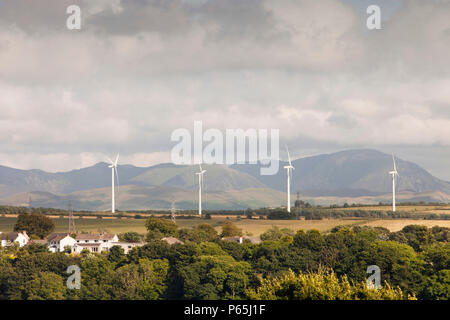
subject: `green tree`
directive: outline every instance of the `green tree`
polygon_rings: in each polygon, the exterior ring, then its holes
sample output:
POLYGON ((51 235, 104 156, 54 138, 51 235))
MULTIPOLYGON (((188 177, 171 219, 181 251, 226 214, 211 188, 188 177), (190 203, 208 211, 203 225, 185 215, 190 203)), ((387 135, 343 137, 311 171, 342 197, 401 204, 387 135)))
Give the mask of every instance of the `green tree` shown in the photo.
POLYGON ((52 220, 48 217, 42 214, 38 214, 32 213, 33 214, 24 213, 19 215, 16 223, 14 227, 14 231, 20 232, 25 230, 30 237, 35 235, 42 239, 48 235, 54 230, 55 226, 52 220))
MULTIPOLYGON (((348 281, 347 277, 338 278, 335 273, 320 270, 316 273, 301 273, 297 275, 290 271, 286 274, 282 276, 263 279, 261 285, 256 289, 251 289, 247 290, 247 295, 249 299, 256 300, 401 300, 404 296, 402 290, 399 288, 394 289, 387 283, 379 290, 368 288, 365 282, 354 284, 348 281)), ((414 299, 413 296, 408 298, 414 299)))
POLYGON ((202 256, 196 257, 194 262, 180 269, 180 275, 183 282, 184 298, 189 299, 220 299, 229 298, 227 299, 243 298, 245 294, 245 290, 249 284, 252 273, 250 264, 246 262, 236 262, 231 256, 202 256))
POLYGON ((239 228, 234 224, 230 221, 227 221, 222 224, 222 231, 221 236, 223 237, 242 236, 242 229, 239 228))
POLYGON ((138 264, 128 264, 116 270, 112 283, 114 293, 112 298, 123 300, 155 300, 162 299, 167 289, 167 277, 169 268, 169 264, 167 260, 156 260, 140 259, 138 264))
POLYGON ((123 262, 126 260, 126 256, 124 250, 121 246, 116 245, 111 247, 108 253, 108 260, 114 263, 119 264, 122 262, 123 262))
POLYGON ((166 219, 152 217, 147 219, 145 225, 148 231, 147 237, 147 241, 152 240, 160 240, 161 238, 170 236, 177 237, 178 235, 178 227, 173 221, 166 219))
POLYGON ((65 298, 66 290, 67 290, 64 284, 64 280, 61 276, 51 272, 40 272, 33 275, 31 280, 24 283, 20 288, 21 294, 22 292, 21 299, 30 300, 61 300, 65 298))
POLYGON ((272 226, 272 227, 260 235, 260 239, 264 241, 267 240, 281 240, 287 237, 292 236, 295 234, 292 230, 284 228, 285 229, 281 229, 277 226, 272 226))
POLYGON ((191 241, 199 243, 201 242, 208 241, 212 241, 216 239, 218 239, 218 234, 214 227, 213 228, 210 224, 204 223, 203 223, 191 229, 184 229, 180 230, 179 234, 181 239, 185 241, 191 241))
POLYGON ((80 266, 82 274, 81 281, 81 290, 75 290, 76 297, 80 299, 91 300, 108 300, 112 299, 114 292, 113 284, 112 284, 114 277, 114 263, 110 262, 104 255, 89 255, 83 259, 80 266))
POLYGON ((136 232, 131 231, 129 232, 122 233, 118 235, 120 241, 129 242, 140 242, 143 240, 144 236, 136 232))

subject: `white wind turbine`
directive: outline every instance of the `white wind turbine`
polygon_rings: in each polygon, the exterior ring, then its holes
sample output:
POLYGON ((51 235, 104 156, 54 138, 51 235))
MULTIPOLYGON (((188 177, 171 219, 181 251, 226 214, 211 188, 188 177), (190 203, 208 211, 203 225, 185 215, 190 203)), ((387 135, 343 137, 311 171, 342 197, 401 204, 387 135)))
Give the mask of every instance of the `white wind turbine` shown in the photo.
POLYGON ((202 213, 202 192, 203 180, 203 176, 206 171, 202 169, 201 164, 199 164, 200 172, 196 173, 197 176, 198 174, 199 184, 199 196, 198 210, 200 217, 202 213))
POLYGON ((119 181, 117 169, 117 165, 119 157, 119 154, 117 154, 115 161, 112 161, 109 157, 108 159, 110 163, 109 168, 113 169, 112 170, 112 203, 111 212, 114 213, 115 213, 115 174, 119 183, 119 181))
POLYGON ((395 212, 396 210, 396 180, 398 176, 398 172, 396 166, 395 158, 393 154, 392 156, 393 162, 393 171, 390 171, 389 173, 392 177, 392 190, 393 198, 392 207, 392 211, 395 212))
POLYGON ((295 171, 295 169, 292 165, 290 155, 287 147, 286 147, 288 158, 289 165, 283 167, 286 169, 287 177, 287 212, 291 212, 290 189, 290 183, 292 171, 290 170, 294 169, 295 171))

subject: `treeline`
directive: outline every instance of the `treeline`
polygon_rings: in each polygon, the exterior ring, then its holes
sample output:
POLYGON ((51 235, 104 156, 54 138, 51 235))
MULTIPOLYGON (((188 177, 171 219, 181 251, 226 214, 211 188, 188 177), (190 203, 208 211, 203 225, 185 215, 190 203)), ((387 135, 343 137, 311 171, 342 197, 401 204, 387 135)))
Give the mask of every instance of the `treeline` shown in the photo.
MULTIPOLYGON (((301 201, 300 205, 292 209, 290 213, 285 209, 281 208, 266 208, 239 210, 203 210, 203 214, 202 218, 209 219, 214 215, 227 215, 248 218, 256 218, 278 220, 300 219, 302 217, 307 220, 320 220, 326 218, 339 218, 354 217, 367 218, 390 219, 406 219, 410 218, 432 220, 450 220, 450 214, 421 213, 410 211, 399 211, 395 212, 391 211, 358 209, 348 210, 339 210, 351 207, 364 207, 363 205, 355 204, 340 207, 333 205, 329 207, 313 206, 306 202, 301 201)), ((142 215, 156 215, 170 218, 170 212, 167 210, 133 210, 125 212, 116 211, 116 214, 98 212, 94 211, 73 211, 73 215, 81 218, 94 215, 100 219, 103 217, 108 217, 144 219, 147 217, 142 215)), ((0 206, 0 215, 9 214, 15 214, 19 215, 28 213, 50 215, 66 217, 70 214, 68 210, 49 208, 34 208, 7 206, 0 206)), ((198 219, 198 210, 177 210, 176 215, 178 219, 198 219)), ((417 203, 409 203, 406 205, 417 205, 417 203)), ((435 206, 445 205, 433 203, 435 206)))
POLYGON ((314 230, 294 232, 290 230, 273 228, 260 237, 265 240, 260 244, 228 242, 221 240, 222 236, 240 232, 228 222, 220 235, 211 225, 203 224, 191 229, 179 229, 171 220, 151 218, 146 223, 148 232, 146 245, 134 248, 126 256, 120 247, 113 247, 108 253, 94 254, 83 251, 80 256, 61 253, 48 253, 46 247, 35 244, 21 248, 13 247, 0 251, 0 299, 406 299, 410 298, 450 300, 450 259, 449 228, 416 226, 407 226, 401 231, 392 233, 383 228, 357 227, 336 227, 327 235, 314 230), (68 276, 65 271, 69 265, 78 265, 81 269, 81 289, 69 290, 65 285, 68 276), (378 265, 381 271, 382 290, 369 289, 366 284, 367 268, 371 265, 378 265), (157 239, 162 236, 174 236, 184 240, 185 244, 170 245, 157 239))
POLYGON ((400 211, 395 212, 391 211, 365 210, 361 209, 347 210, 332 209, 326 208, 302 208, 300 209, 296 209, 289 212, 283 209, 279 209, 270 211, 267 216, 267 219, 278 220, 292 220, 304 218, 306 220, 320 220, 326 218, 348 218, 352 217, 365 218, 392 219, 410 219, 408 218, 431 220, 450 220, 450 214, 440 214, 430 213, 432 214, 414 212, 400 211))

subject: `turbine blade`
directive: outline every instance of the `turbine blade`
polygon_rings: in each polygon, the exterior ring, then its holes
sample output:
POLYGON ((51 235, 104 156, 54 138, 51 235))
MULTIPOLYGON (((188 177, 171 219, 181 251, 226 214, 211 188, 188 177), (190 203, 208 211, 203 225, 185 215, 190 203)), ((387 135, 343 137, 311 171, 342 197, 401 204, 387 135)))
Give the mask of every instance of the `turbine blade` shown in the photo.
POLYGON ((117 166, 118 161, 119 157, 119 153, 118 153, 115 160, 114 165, 117 166))
POLYGON ((108 156, 106 156, 107 160, 111 163, 112 166, 114 163, 108 156))
POLYGON ((394 170, 396 173, 397 171, 396 164, 394 155, 392 155, 394 170))
POLYGON ((286 144, 286 149, 288 157, 289 166, 292 166, 291 160, 289 152, 287 145, 286 144))

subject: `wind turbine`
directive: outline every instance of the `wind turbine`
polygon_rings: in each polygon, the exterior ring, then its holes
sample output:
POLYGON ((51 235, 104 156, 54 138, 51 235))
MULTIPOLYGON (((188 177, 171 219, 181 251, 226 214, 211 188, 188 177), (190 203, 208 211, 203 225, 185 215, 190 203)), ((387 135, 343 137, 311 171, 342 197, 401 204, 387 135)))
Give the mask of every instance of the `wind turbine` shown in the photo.
POLYGON ((291 212, 290 190, 290 180, 292 172, 291 170, 294 169, 295 171, 295 169, 292 165, 290 155, 287 146, 286 147, 287 153, 288 155, 288 159, 289 165, 283 167, 286 169, 287 177, 287 212, 291 212))
POLYGON ((109 168, 113 169, 112 170, 112 203, 111 212, 114 213, 115 213, 115 174, 116 174, 118 182, 119 182, 118 178, 117 165, 119 157, 119 154, 117 154, 115 161, 112 161, 109 157, 108 159, 110 163, 109 168))
POLYGON ((393 162, 393 171, 390 171, 389 173, 392 177, 392 188, 393 200, 392 211, 395 212, 396 210, 396 179, 398 176, 398 172, 396 166, 395 158, 393 154, 392 156, 393 162))
POLYGON ((203 174, 207 171, 202 169, 201 164, 199 164, 199 166, 200 172, 196 173, 197 176, 198 174, 199 184, 199 197, 198 210, 200 217, 202 213, 202 197, 201 199, 202 194, 203 178, 203 174))

